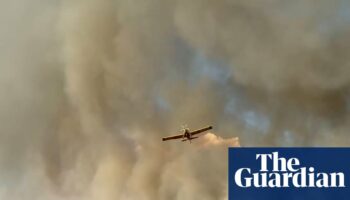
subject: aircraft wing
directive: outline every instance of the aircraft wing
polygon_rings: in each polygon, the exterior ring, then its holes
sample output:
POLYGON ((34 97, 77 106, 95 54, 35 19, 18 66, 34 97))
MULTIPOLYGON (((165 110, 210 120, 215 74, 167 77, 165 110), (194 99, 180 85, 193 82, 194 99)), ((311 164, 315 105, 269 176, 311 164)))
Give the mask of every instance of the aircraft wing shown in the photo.
POLYGON ((162 139, 163 141, 177 139, 183 138, 183 134, 178 135, 172 136, 171 136, 163 138, 162 139))
POLYGON ((191 131, 191 135, 195 135, 203 132, 208 130, 212 129, 212 126, 209 126, 207 127, 193 131, 191 131))

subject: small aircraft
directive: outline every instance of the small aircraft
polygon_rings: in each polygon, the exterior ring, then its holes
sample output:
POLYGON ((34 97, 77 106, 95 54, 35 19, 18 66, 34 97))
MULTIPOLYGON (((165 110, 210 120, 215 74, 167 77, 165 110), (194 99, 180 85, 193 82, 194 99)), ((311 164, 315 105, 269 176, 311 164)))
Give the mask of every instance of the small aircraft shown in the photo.
POLYGON ((184 127, 180 130, 183 131, 183 134, 176 135, 163 138, 162 137, 162 141, 172 140, 177 139, 182 139, 182 142, 189 140, 191 144, 191 140, 198 138, 200 136, 194 137, 192 136, 206 131, 212 129, 212 126, 210 126, 200 129, 194 131, 190 131, 190 129, 183 126, 184 127))

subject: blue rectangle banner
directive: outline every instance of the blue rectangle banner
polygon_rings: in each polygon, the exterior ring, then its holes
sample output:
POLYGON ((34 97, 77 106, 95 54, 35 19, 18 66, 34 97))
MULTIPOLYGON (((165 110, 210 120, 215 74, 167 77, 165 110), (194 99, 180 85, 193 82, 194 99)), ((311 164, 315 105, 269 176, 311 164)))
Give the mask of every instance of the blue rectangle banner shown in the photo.
POLYGON ((229 170, 228 174, 229 178, 229 200, 316 200, 350 200, 350 148, 246 148, 243 147, 239 148, 229 148, 229 170))

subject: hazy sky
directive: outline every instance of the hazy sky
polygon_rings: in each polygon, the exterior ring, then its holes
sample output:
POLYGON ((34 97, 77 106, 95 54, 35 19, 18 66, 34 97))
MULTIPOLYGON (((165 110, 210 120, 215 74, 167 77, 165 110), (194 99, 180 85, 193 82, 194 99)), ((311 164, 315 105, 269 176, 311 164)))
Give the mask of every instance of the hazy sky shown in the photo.
POLYGON ((51 200, 61 199, 84 200, 118 199, 125 200, 214 200, 227 198, 227 146, 238 145, 237 136, 242 146, 349 146, 350 108, 349 88, 350 80, 350 11, 350 3, 345 0, 294 0, 268 0, 264 1, 242 0, 66 0, 32 1, 24 0, 10 1, 0 0, 0 199, 51 200), (176 134, 183 123, 194 129, 213 124, 214 132, 198 140, 193 145, 179 142, 162 142, 161 137, 176 134))

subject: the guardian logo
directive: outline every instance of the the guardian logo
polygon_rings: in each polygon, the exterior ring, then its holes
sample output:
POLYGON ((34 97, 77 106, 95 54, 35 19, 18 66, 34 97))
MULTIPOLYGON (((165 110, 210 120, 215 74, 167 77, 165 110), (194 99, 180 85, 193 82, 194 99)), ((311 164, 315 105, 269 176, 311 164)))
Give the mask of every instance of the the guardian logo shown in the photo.
POLYGON ((317 172, 314 167, 302 167, 300 162, 298 158, 286 158, 280 157, 278 152, 274 152, 270 154, 256 154, 256 160, 260 163, 260 167, 259 171, 255 172, 249 168, 241 168, 236 171, 234 175, 234 179, 236 184, 240 187, 246 188, 251 187, 269 187, 273 188, 290 187, 315 187, 319 188, 338 187, 345 187, 345 176, 343 172, 332 172, 334 173, 317 172), (268 165, 268 161, 271 161, 272 165, 268 165))
POLYGON ((350 148, 246 148, 229 148, 229 168, 228 172, 229 190, 229 200, 296 200, 312 200, 316 199, 329 200, 349 200, 350 194, 350 148))

